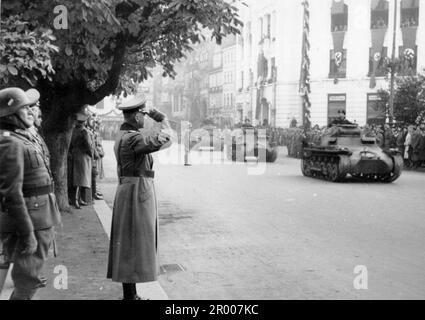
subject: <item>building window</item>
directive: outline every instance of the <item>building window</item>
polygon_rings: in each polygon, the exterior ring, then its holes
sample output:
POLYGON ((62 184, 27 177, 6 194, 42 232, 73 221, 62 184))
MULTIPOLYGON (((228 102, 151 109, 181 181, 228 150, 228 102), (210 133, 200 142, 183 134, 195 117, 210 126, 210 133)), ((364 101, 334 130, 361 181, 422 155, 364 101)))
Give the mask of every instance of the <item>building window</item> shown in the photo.
POLYGON ((403 0, 401 3, 401 28, 412 27, 418 27, 419 23, 419 0, 403 0))
POLYGON ((372 76, 374 61, 379 61, 379 63, 375 73, 376 78, 377 77, 382 77, 386 76, 387 72, 387 69, 385 65, 385 60, 388 54, 388 52, 387 47, 383 47, 382 52, 379 54, 372 52, 372 48, 369 49, 369 70, 368 77, 372 76))
POLYGON ((381 125, 385 124, 386 118, 386 106, 379 95, 380 94, 374 93, 369 93, 367 96, 367 124, 372 125, 381 125))
POLYGON ((247 23, 246 31, 247 31, 246 37, 248 40, 249 46, 249 50, 251 50, 252 42, 252 25, 250 21, 248 22, 247 23))
POLYGON ((263 38, 264 31, 263 26, 263 18, 259 18, 259 30, 260 40, 264 39, 263 38))
POLYGON ((372 0, 371 17, 371 29, 384 29, 388 28, 389 14, 389 4, 387 0, 372 0))
POLYGON ((334 1, 333 4, 331 11, 331 31, 334 32, 338 32, 347 31, 348 27, 348 6, 344 4, 344 1, 340 0, 342 1, 338 2, 334 1))
POLYGON ((252 87, 254 83, 254 74, 251 68, 249 71, 249 85, 252 87))
POLYGON ((270 39, 271 37, 271 16, 269 13, 267 16, 266 14, 266 19, 267 27, 266 31, 265 38, 270 39))
POLYGON ((341 52, 335 53, 335 51, 334 50, 330 50, 330 67, 329 78, 346 78, 347 53, 347 51, 345 48, 341 54, 341 52))
POLYGON ((345 113, 346 109, 346 94, 329 94, 328 97, 328 124, 332 123, 332 122, 338 118, 338 111, 343 110, 345 113))

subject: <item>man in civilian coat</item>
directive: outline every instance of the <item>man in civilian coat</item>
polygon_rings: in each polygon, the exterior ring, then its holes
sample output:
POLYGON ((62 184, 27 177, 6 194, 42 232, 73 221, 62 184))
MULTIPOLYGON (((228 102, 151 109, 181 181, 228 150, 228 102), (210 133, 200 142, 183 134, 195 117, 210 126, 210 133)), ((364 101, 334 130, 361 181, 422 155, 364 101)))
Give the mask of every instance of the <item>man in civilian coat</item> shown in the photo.
POLYGON ((422 164, 425 160, 425 124, 421 124, 412 136, 412 146, 413 150, 412 159, 414 166, 415 169, 422 166, 422 164))
POLYGON ((123 296, 125 300, 136 300, 140 299, 136 291, 136 283, 156 281, 159 269, 157 258, 158 230, 157 205, 154 183, 153 159, 151 153, 170 146, 170 134, 165 132, 170 129, 166 116, 155 110, 146 110, 146 98, 143 94, 139 94, 132 100, 122 105, 118 108, 123 111, 124 120, 117 137, 114 150, 117 161, 119 184, 117 188, 113 211, 107 278, 117 282, 121 282, 123 286, 123 296), (144 120, 145 114, 162 125, 151 129, 144 129, 144 120))

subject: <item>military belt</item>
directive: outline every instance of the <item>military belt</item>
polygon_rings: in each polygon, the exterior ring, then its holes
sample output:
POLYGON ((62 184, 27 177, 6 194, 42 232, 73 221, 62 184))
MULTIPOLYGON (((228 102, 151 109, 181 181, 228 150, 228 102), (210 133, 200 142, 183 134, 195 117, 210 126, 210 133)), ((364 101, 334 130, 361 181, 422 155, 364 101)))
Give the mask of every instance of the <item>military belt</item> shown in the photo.
POLYGON ((45 195, 49 194, 54 192, 54 186, 53 184, 51 185, 36 187, 23 187, 23 194, 25 198, 38 196, 45 195))
POLYGON ((143 172, 136 176, 121 176, 120 178, 120 182, 121 184, 123 179, 124 180, 126 178, 142 178, 140 177, 154 178, 155 176, 155 171, 147 170, 143 171, 143 172))

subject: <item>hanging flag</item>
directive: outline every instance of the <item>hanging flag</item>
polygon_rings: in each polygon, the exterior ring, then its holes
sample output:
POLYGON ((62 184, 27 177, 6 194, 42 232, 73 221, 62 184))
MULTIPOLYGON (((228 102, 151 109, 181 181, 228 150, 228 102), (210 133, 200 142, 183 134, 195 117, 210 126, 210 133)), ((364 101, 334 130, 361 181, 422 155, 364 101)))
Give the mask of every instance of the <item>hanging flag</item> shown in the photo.
POLYGON ((372 72, 370 76, 370 88, 372 89, 376 87, 376 72, 378 67, 381 60, 386 58, 382 56, 382 52, 385 38, 387 30, 387 28, 383 28, 381 29, 371 29, 372 37, 372 53, 371 51, 372 57, 373 67, 372 72))
POLYGON ((402 59, 404 60, 405 64, 405 68, 412 68, 416 59, 416 49, 417 27, 402 27, 403 46, 402 59))
POLYGON ((302 97, 303 113, 303 123, 305 128, 311 128, 311 104, 309 96, 311 92, 310 81, 310 60, 309 56, 310 46, 309 38, 310 28, 310 19, 309 2, 308 0, 304 0, 302 4, 304 8, 303 19, 303 30, 302 53, 302 58, 300 78, 299 91, 302 97))
POLYGON ((332 33, 334 48, 334 74, 335 78, 333 82, 338 83, 338 74, 339 70, 342 65, 344 58, 344 42, 348 24, 348 14, 347 7, 344 2, 344 0, 340 0, 338 1, 334 0, 332 6, 331 14, 332 16, 332 33), (338 17, 338 19, 335 18, 338 17))

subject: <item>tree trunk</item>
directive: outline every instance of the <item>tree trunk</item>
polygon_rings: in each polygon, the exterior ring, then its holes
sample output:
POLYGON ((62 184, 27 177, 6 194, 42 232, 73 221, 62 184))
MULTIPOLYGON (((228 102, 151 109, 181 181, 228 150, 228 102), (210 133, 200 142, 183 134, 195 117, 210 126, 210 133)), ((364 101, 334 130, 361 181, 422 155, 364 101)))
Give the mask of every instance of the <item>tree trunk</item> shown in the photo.
POLYGON ((46 143, 48 146, 51 156, 51 169, 54 181, 55 181, 55 193, 60 211, 68 212, 70 209, 68 195, 68 151, 72 134, 72 125, 70 125, 66 131, 53 134, 46 133, 46 143))

